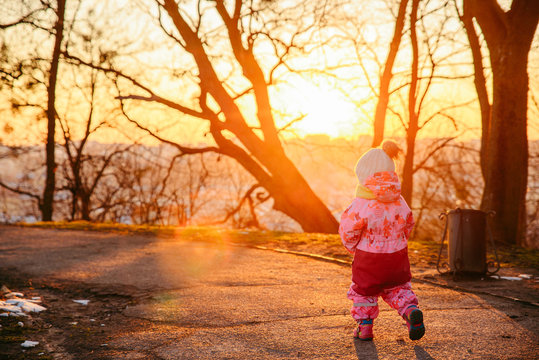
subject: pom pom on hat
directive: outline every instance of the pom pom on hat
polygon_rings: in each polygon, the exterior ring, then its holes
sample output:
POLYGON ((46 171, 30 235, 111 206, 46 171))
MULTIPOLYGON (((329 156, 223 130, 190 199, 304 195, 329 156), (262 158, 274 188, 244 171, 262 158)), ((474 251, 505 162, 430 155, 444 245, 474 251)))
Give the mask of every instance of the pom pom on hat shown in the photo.
POLYGON ((395 164, 393 160, 397 158, 401 150, 395 142, 386 140, 382 143, 381 148, 374 148, 369 150, 364 154, 361 157, 357 162, 355 171, 358 179, 361 184, 364 185, 364 181, 369 177, 378 172, 383 172, 387 171, 390 172, 395 171, 395 164))
POLYGON ((384 151, 391 159, 395 160, 402 151, 398 145, 394 142, 389 140, 384 140, 380 147, 384 150, 384 151))

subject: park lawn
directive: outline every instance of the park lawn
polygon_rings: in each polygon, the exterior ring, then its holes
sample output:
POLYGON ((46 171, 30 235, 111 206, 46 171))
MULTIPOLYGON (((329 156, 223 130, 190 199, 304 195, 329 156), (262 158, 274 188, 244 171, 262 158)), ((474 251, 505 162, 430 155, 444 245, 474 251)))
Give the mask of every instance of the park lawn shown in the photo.
MULTIPOLYGON (((215 226, 193 227, 158 226, 148 225, 131 225, 112 223, 94 223, 83 221, 76 221, 72 222, 44 222, 17 224, 23 226, 77 230, 114 232, 124 234, 137 234, 150 235, 187 241, 209 242, 224 245, 233 245, 252 246, 317 254, 351 262, 354 257, 342 246, 339 234, 297 233, 280 232, 260 230, 247 230, 229 229, 215 226)), ((527 249, 515 246, 498 246, 497 250, 500 261, 502 267, 511 267, 539 269, 539 250, 527 249)), ((411 265, 426 268, 436 268, 440 244, 437 240, 413 239, 409 241, 409 254, 411 265)), ((493 250, 488 248, 488 261, 494 260, 493 250)), ((441 262, 447 261, 443 254, 441 262)))

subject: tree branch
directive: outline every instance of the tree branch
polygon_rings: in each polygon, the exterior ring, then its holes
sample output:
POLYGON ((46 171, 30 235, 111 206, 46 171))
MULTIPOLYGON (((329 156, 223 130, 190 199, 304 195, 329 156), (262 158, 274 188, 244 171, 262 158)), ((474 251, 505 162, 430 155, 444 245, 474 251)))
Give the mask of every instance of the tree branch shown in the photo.
POLYGON ((282 148, 280 142, 271 112, 271 107, 265 78, 262 70, 255 59, 253 51, 253 44, 248 44, 247 48, 243 45, 240 31, 238 27, 240 20, 240 10, 243 2, 237 0, 235 4, 234 17, 230 16, 225 7, 223 0, 216 0, 216 9, 223 20, 227 29, 229 40, 235 57, 242 68, 243 73, 253 86, 258 112, 258 118, 261 129, 264 135, 264 139, 276 149, 282 148))
POLYGON ((150 96, 133 95, 119 96, 115 98, 122 100, 130 99, 135 100, 140 100, 144 101, 157 102, 191 116, 207 120, 214 120, 214 117, 203 111, 202 112, 186 107, 157 95, 149 88, 130 76, 112 68, 108 68, 85 61, 77 57, 64 52, 63 54, 65 58, 74 61, 73 64, 78 65, 83 65, 93 69, 99 70, 105 73, 112 74, 116 76, 127 80, 131 82, 136 86, 150 94, 150 96))
POLYGON ((451 137, 441 141, 441 142, 423 158, 421 162, 414 167, 413 172, 414 173, 423 167, 430 158, 438 151, 444 147, 450 142, 456 138, 457 137, 451 137))
POLYGON ((12 192, 22 195, 28 196, 38 201, 38 204, 41 205, 42 200, 40 196, 21 189, 17 187, 13 187, 1 181, 0 182, 0 186, 12 192))
POLYGON ((475 17, 480 25, 488 44, 496 44, 506 36, 509 26, 506 14, 496 0, 463 0, 465 5, 469 6, 471 16, 475 17))
POLYGON ((0 29, 4 29, 22 24, 29 24, 33 26, 39 27, 41 29, 45 30, 50 31, 50 29, 46 29, 38 26, 31 21, 29 19, 35 14, 41 11, 46 11, 49 7, 44 5, 43 6, 33 10, 19 18, 19 19, 14 21, 10 23, 2 24, 0 24, 0 29))
POLYGON ((183 146, 177 143, 164 138, 160 136, 148 128, 144 127, 140 123, 133 119, 126 113, 123 102, 124 101, 120 100, 122 113, 127 120, 156 139, 162 142, 170 145, 174 147, 184 154, 194 154, 207 152, 211 152, 222 153, 218 147, 212 147, 212 146, 200 148, 192 148, 183 146))

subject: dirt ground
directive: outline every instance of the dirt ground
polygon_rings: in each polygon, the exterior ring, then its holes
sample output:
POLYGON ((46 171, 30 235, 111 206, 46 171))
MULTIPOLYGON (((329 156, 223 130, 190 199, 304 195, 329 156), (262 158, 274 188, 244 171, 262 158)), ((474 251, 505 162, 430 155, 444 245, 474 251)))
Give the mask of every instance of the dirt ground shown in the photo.
MULTIPOLYGON (((315 259, 278 254, 274 251, 256 252, 261 259, 286 260, 287 266, 268 266, 264 278, 245 271, 238 274, 228 272, 238 261, 259 268, 251 255, 253 250, 224 245, 220 247, 181 245, 181 240, 157 239, 151 236, 123 236, 76 231, 5 228, 0 227, 0 283, 28 298, 39 296, 46 311, 26 317, 0 317, 0 359, 175 359, 185 351, 203 351, 208 344, 215 346, 212 340, 204 340, 204 334, 223 337, 222 352, 208 355, 184 355, 189 359, 252 358, 250 354, 229 353, 237 347, 238 336, 250 336, 251 329, 260 327, 262 332, 252 335, 266 337, 269 332, 279 334, 277 349, 282 352, 264 358, 315 358, 342 358, 338 356, 309 356, 309 347, 318 342, 332 347, 331 339, 335 338, 335 348, 346 354, 345 358, 383 358, 409 358, 412 353, 419 359, 445 358, 528 359, 539 336, 539 290, 537 269, 503 268, 499 275, 517 277, 522 274, 531 274, 532 278, 516 281, 480 278, 441 276, 430 266, 413 266, 414 285, 427 304, 427 314, 431 314, 429 341, 414 346, 398 337, 397 344, 401 353, 396 352, 393 333, 379 331, 380 340, 371 347, 349 342, 349 319, 346 299, 339 293, 346 285, 349 264, 318 266, 315 259), (288 292, 296 287, 290 272, 304 272, 305 286, 317 281, 327 281, 327 294, 320 290, 320 299, 312 300, 309 305, 289 303, 288 292), (465 324, 472 329, 468 334, 458 334, 460 340, 445 339, 445 328, 453 312, 463 307, 478 317, 472 321, 494 327, 474 329, 474 324, 465 324), (186 296, 197 290, 204 296, 208 289, 229 294, 232 308, 220 308, 221 297, 214 305, 210 299, 207 306, 216 306, 219 311, 226 310, 217 320, 194 299, 186 296), (277 299, 290 308, 281 314, 281 305, 273 304, 277 312, 269 312, 257 303, 243 304, 237 294, 253 295, 266 290, 271 294, 283 286, 283 296, 277 299), (287 325, 293 329, 304 319, 309 322, 305 331, 321 332, 318 338, 288 341, 287 325), (198 276, 211 270, 212 264, 220 264, 215 278, 203 283, 198 276), (491 352, 515 346, 514 341, 523 341, 522 357, 517 347, 507 353, 491 352), (20 344, 26 340, 39 341, 39 347, 23 349, 20 344), (193 313, 179 312, 177 304, 182 298, 186 309, 189 305, 193 313), (190 338, 199 341, 178 346, 178 341, 190 338), (90 300, 87 306, 73 302, 77 299, 90 300), (154 304, 158 304, 165 314, 156 313, 154 304), (490 318, 499 318, 500 323, 490 324, 490 318), (200 258, 198 263, 188 262, 195 257, 200 258), (176 269, 174 264, 182 264, 183 269, 176 269), (314 304, 322 309, 309 308, 314 304), (282 325, 274 327, 275 320, 282 325)), ((268 346, 263 339, 252 346, 264 350, 268 346)), ((381 322, 390 322, 388 309, 382 312, 381 322)))
POLYGON ((0 284, 9 284, 11 290, 23 293, 25 298, 41 297, 42 304, 47 310, 36 314, 30 314, 26 317, 0 317, 1 330, 0 335, 0 359, 75 359, 74 354, 84 354, 84 358, 99 359, 108 356, 107 339, 113 334, 135 329, 140 326, 145 326, 145 322, 123 316, 122 311, 145 296, 132 287, 102 286, 66 281, 37 280, 12 268, 0 268, 0 284), (38 348, 21 349, 21 343, 28 339, 39 342, 42 346, 38 348), (90 300, 87 306, 72 301, 76 299, 90 300), (21 321, 24 325, 20 326, 21 321))

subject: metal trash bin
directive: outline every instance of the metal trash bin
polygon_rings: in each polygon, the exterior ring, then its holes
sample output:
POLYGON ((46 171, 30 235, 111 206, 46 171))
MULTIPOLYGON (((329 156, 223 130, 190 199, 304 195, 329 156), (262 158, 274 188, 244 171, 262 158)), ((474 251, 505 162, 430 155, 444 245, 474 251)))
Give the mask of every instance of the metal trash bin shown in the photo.
POLYGON ((449 264, 443 264, 449 267, 449 272, 456 273, 478 274, 482 275, 487 274, 493 274, 498 271, 500 266, 496 250, 488 224, 488 216, 494 214, 494 212, 487 213, 480 210, 458 208, 440 214, 440 219, 446 218, 446 222, 443 234, 438 257, 437 268, 438 272, 443 273, 440 269, 440 259, 444 244, 445 237, 448 237, 448 256, 449 264), (493 262, 487 263, 487 230, 492 243, 496 258, 497 266, 496 270, 492 272, 488 272, 488 265, 494 266, 493 262))

